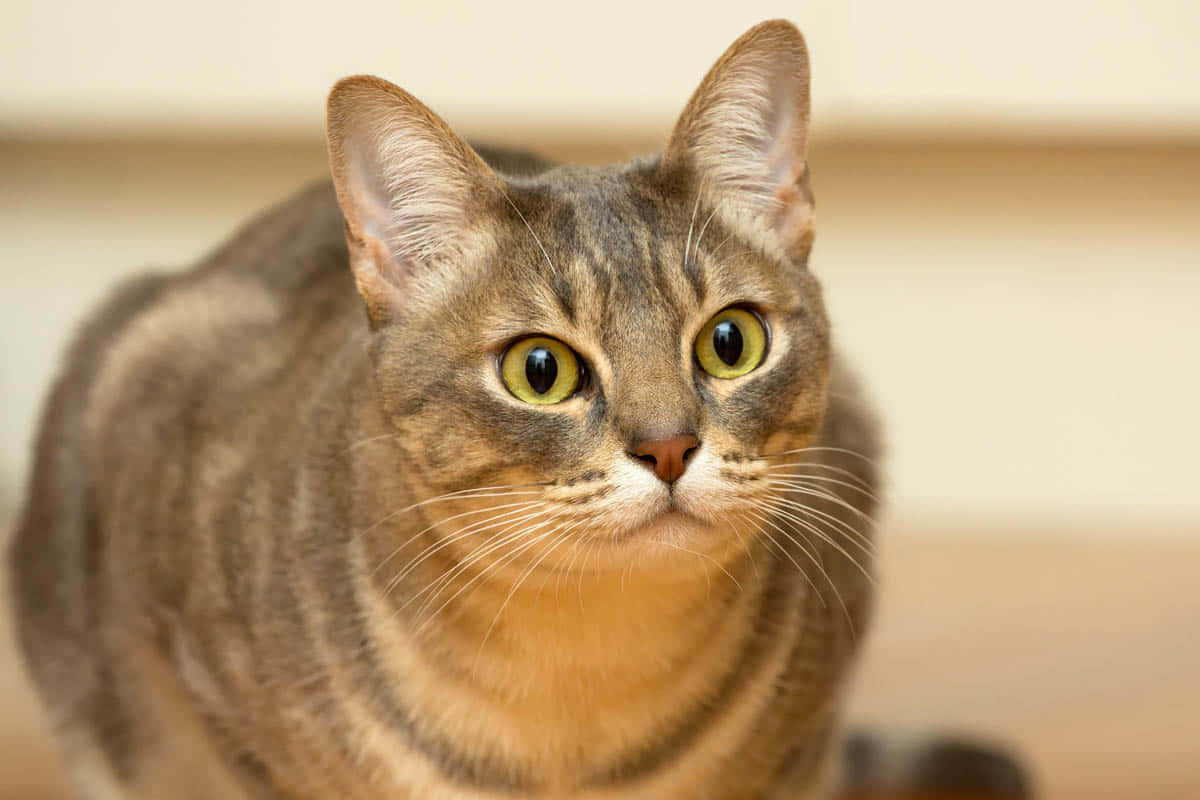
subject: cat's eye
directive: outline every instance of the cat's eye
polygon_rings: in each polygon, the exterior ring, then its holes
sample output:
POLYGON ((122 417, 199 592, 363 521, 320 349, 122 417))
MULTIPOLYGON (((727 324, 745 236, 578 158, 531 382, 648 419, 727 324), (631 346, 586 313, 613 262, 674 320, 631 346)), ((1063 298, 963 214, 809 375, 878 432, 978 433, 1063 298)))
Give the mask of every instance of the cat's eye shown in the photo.
POLYGON ((731 379, 747 374, 761 364, 766 352, 767 336, 764 324, 756 314, 744 308, 730 307, 718 313, 706 323, 696 339, 694 349, 699 364, 708 374, 720 379, 731 379))
POLYGON ((513 395, 527 403, 545 405, 562 402, 574 394, 580 385, 581 372, 579 362, 573 351, 560 341, 545 336, 534 336, 519 341, 510 346, 501 358, 501 375, 506 386, 513 395))

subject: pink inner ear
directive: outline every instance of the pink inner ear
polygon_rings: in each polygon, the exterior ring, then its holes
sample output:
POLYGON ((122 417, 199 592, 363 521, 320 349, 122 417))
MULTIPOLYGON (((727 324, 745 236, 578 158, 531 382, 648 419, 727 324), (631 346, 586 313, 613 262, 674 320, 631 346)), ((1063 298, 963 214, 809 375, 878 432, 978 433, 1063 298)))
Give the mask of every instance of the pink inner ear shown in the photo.
POLYGON ((771 99, 767 118, 763 120, 764 128, 767 133, 763 155, 769 185, 776 186, 794 181, 803 168, 805 132, 802 128, 807 121, 800 118, 796 104, 796 92, 795 79, 791 76, 778 76, 772 82, 770 95, 771 99))
POLYGON ((349 210, 355 219, 351 220, 351 225, 360 227, 360 235, 373 237, 390 246, 390 228, 392 213, 389 200, 380 180, 380 171, 377 165, 367 163, 362 153, 351 151, 348 169, 348 184, 353 208, 349 210))
MULTIPOLYGON (((352 153, 347 174, 350 206, 346 209, 351 236, 360 241, 351 244, 351 255, 357 283, 361 293, 388 293, 404 285, 404 271, 392 248, 390 232, 392 212, 388 199, 383 191, 377 174, 359 153, 352 153)), ((385 298, 379 297, 375 302, 383 302, 385 298)))
POLYGON ((384 325, 393 317, 396 310, 404 302, 407 273, 386 244, 375 236, 365 233, 357 237, 348 236, 351 266, 357 288, 365 304, 373 327, 384 325))

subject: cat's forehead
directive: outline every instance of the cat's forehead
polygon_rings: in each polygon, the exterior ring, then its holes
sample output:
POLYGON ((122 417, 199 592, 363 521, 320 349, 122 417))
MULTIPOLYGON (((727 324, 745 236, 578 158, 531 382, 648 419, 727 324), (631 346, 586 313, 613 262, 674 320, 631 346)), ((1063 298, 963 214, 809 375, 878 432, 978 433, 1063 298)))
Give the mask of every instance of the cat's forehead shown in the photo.
POLYGON ((671 271, 661 266, 682 259, 684 247, 679 231, 682 204, 651 175, 629 167, 587 168, 558 168, 533 180, 512 185, 508 191, 513 213, 507 219, 502 259, 507 262, 513 290, 542 308, 566 318, 571 324, 596 327, 632 313, 653 320, 681 310, 680 306, 694 304, 696 298, 681 295, 671 271))
POLYGON ((506 228, 514 288, 523 299, 534 301, 530 313, 540 318, 557 318, 590 331, 611 334, 642 330, 651 336, 667 330, 677 331, 695 314, 727 303, 770 300, 780 287, 778 271, 746 259, 744 250, 700 201, 692 184, 661 174, 656 161, 645 159, 614 167, 563 167, 509 187, 513 213, 506 228))
POLYGON ((682 190, 660 179, 650 163, 636 161, 626 165, 599 167, 563 166, 544 173, 535 180, 513 186, 509 192, 517 208, 524 208, 524 220, 550 236, 545 246, 564 259, 583 253, 606 257, 616 265, 632 265, 658 243, 673 241, 683 213, 682 190))

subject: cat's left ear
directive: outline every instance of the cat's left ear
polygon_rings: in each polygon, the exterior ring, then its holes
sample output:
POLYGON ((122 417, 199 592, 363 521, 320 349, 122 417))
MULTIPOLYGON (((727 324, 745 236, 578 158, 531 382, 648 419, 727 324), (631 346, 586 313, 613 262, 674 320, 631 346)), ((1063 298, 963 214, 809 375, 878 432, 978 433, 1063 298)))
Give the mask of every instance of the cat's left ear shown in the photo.
POLYGON ((345 219, 351 267, 373 327, 385 326, 423 287, 443 280, 446 272, 479 257, 488 240, 485 226, 489 210, 504 197, 501 181, 472 148, 452 132, 445 122, 409 93, 382 79, 365 75, 343 79, 333 89, 328 100, 327 128, 330 163, 339 203, 345 219))
POLYGON ((664 154, 663 169, 684 169, 691 173, 698 189, 725 223, 758 243, 803 265, 812 240, 813 203, 806 157, 810 107, 808 54, 802 34, 792 23, 781 19, 758 24, 737 40, 712 67, 679 118, 664 154))

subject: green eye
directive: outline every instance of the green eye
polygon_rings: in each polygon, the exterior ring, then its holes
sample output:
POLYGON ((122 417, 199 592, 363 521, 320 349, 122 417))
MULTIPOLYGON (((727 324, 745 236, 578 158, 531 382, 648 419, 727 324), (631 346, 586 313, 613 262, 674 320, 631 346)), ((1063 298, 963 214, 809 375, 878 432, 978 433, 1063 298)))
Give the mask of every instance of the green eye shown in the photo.
POLYGON ((766 332, 763 324, 756 315, 742 308, 727 308, 714 316, 702 329, 695 342, 695 354, 701 366, 708 374, 720 379, 731 379, 747 374, 761 364, 766 350, 766 332))
POLYGON ((580 380, 580 372, 578 360, 571 349, 561 342, 547 337, 537 336, 521 340, 509 347, 502 358, 501 373, 506 386, 518 399, 531 404, 555 404, 567 399, 577 391, 580 380))

